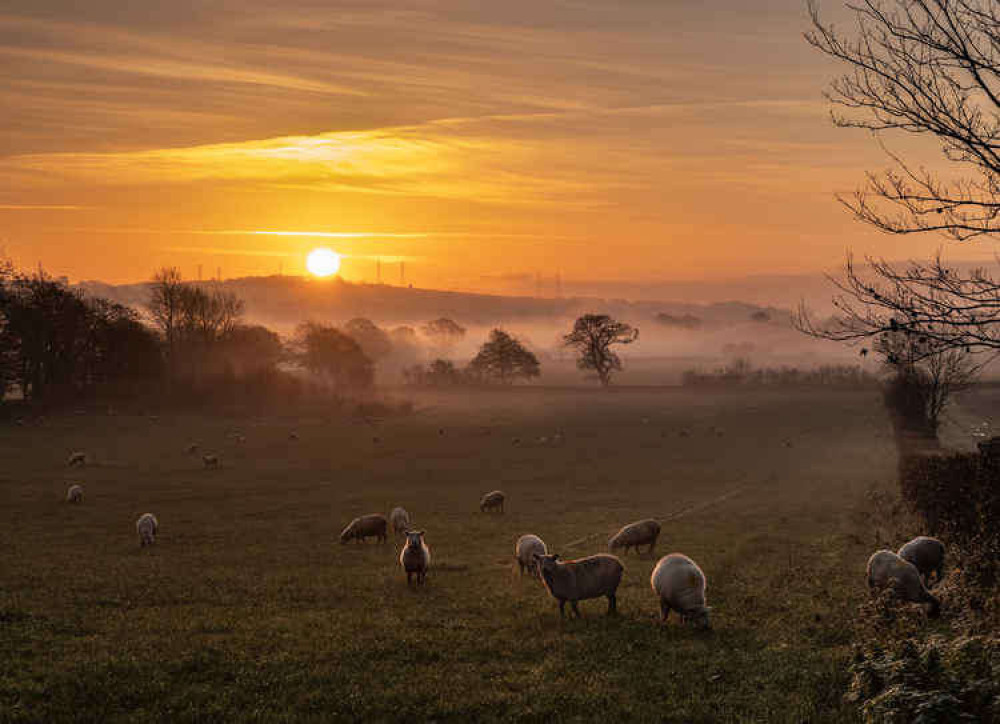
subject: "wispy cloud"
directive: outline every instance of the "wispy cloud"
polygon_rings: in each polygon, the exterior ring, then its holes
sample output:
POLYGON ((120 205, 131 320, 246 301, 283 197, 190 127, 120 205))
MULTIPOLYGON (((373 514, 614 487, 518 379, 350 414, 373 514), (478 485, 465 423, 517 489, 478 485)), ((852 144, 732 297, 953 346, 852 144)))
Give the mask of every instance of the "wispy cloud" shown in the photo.
POLYGON ((0 204, 0 210, 9 211, 76 211, 89 209, 93 207, 68 204, 0 204))

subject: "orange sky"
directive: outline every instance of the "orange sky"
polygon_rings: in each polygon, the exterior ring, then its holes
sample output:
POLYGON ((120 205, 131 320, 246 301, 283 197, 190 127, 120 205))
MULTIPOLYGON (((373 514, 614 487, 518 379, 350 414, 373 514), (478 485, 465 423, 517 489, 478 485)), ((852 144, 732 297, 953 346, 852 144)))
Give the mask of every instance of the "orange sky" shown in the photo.
MULTIPOLYGON (((322 244, 345 254, 345 278, 374 280, 376 257, 386 265, 406 260, 408 278, 421 286, 501 290, 503 276, 563 273, 564 279, 698 279, 831 268, 848 248, 895 258, 927 255, 943 245, 951 258, 987 258, 996 248, 983 240, 960 249, 938 237, 886 237, 855 223, 832 197, 861 183, 863 171, 887 165, 873 140, 863 133, 832 129, 822 91, 837 69, 801 39, 807 22, 803 1, 661 0, 471 3, 449 2, 241 3, 239 13, 218 3, 45 2, 12 0, 0 15, 0 247, 16 261, 77 279, 140 280, 162 264, 178 265, 188 277, 222 268, 223 276, 303 271, 305 253, 322 244), (317 232, 325 236, 250 233, 263 231, 317 232)), ((821 5, 837 18, 837 2, 821 5)))

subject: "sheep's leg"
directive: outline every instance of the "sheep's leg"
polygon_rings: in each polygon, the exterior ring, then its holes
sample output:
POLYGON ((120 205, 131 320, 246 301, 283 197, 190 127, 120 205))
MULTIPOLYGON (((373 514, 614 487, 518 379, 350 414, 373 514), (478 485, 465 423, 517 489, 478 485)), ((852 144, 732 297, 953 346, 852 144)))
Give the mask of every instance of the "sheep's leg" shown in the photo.
POLYGON ((565 618, 565 600, 563 599, 559 599, 559 607, 561 618, 565 618))
POLYGON ((608 595, 608 600, 609 604, 607 613, 609 616, 617 613, 616 596, 615 592, 608 595))
POLYGON ((411 570, 406 572, 407 578, 407 583, 408 587, 412 586, 412 574, 411 570))
POLYGON ((518 561, 519 569, 519 573, 522 577, 524 574, 524 564, 519 558, 518 561))
POLYGON ((572 609, 575 614, 577 618, 583 618, 578 608, 578 602, 574 599, 571 603, 572 609))
POLYGON ((649 551, 647 552, 652 553, 653 553, 656 544, 656 540, 655 539, 650 543, 649 551))
POLYGON ((668 620, 669 614, 671 610, 669 603, 665 600, 661 598, 660 603, 661 615, 661 619, 664 623, 668 620))

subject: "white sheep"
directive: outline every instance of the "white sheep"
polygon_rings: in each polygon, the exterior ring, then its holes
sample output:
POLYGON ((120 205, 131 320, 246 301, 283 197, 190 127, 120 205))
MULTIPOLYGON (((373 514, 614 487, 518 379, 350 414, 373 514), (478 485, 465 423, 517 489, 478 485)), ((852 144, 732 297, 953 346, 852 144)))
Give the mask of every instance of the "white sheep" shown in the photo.
POLYGON ((205 468, 218 468, 220 463, 219 458, 216 454, 208 453, 202 456, 203 463, 205 468))
POLYGON ((565 615, 564 607, 567 600, 571 603, 572 611, 579 619, 578 601, 604 596, 608 598, 608 616, 616 612, 616 593, 624 571, 624 566, 617 557, 607 554, 599 554, 575 560, 561 562, 558 554, 536 555, 532 556, 540 573, 543 582, 550 595, 558 601, 561 617, 565 615))
POLYGON ((410 517, 407 511, 401 507, 394 507, 390 513, 389 518, 395 534, 405 533, 410 527, 410 517))
POLYGON ((140 546, 153 545, 158 528, 158 519, 151 513, 143 513, 136 522, 136 528, 139 538, 140 546))
POLYGON ((71 452, 67 460, 67 465, 70 467, 82 467, 86 465, 88 461, 87 453, 80 451, 75 451, 71 452))
POLYGON ((935 538, 924 536, 918 536, 901 547, 897 554, 903 559, 917 567, 926 588, 930 587, 931 573, 935 574, 935 583, 941 582, 943 574, 945 547, 941 541, 935 538))
POLYGON ((77 483, 69 486, 66 497, 66 502, 71 503, 82 503, 83 499, 83 487, 77 483))
POLYGON ((648 552, 653 552, 662 527, 655 519, 646 519, 623 526, 608 542, 608 551, 613 552, 619 548, 624 548, 623 553, 627 553, 630 547, 634 548, 638 555, 640 545, 649 545, 648 552))
POLYGON ((940 614, 940 601, 927 591, 921 579, 920 573, 916 567, 890 550, 879 550, 871 556, 867 565, 867 581, 870 589, 892 586, 897 597, 908 602, 928 605, 928 615, 933 618, 940 614))
POLYGON ((705 592, 706 588, 706 576, 694 561, 681 553, 672 553, 660 559, 651 575, 650 581, 653 592, 659 597, 662 621, 666 622, 672 609, 678 611, 683 622, 694 623, 698 628, 710 629, 710 608, 706 604, 705 592))
POLYGON ((424 541, 424 531, 406 531, 407 540, 400 554, 399 561, 407 576, 407 584, 412 586, 412 577, 416 575, 416 585, 423 585, 430 562, 431 556, 429 548, 424 541))
POLYGON ((526 569, 533 576, 538 577, 539 574, 536 562, 534 558, 535 555, 543 556, 547 554, 547 549, 546 545, 542 539, 536 535, 532 534, 525 534, 518 539, 515 546, 515 558, 519 566, 520 575, 523 575, 526 569))
POLYGON ((344 544, 353 539, 362 544, 369 537, 376 537, 378 544, 387 541, 387 534, 388 522, 384 515, 378 514, 368 514, 353 519, 340 535, 340 543, 344 544))
POLYGON ((495 490, 486 494, 481 498, 480 505, 480 511, 485 512, 492 510, 504 513, 505 494, 501 491, 495 490))

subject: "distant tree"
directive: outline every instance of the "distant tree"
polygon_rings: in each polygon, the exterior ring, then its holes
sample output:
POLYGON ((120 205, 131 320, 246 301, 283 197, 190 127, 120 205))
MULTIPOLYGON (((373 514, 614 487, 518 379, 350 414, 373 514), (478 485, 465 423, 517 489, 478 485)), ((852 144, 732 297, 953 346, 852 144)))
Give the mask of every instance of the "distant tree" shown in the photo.
POLYGON ((655 316, 655 320, 660 324, 666 326, 692 330, 700 328, 703 324, 701 319, 691 314, 685 314, 680 316, 676 316, 666 313, 661 312, 655 316))
POLYGON ((622 362, 618 355, 612 350, 612 346, 630 344, 638 340, 639 330, 626 323, 617 321, 607 315, 588 314, 577 319, 572 331, 563 338, 564 345, 576 349, 578 354, 577 367, 582 370, 593 370, 603 386, 607 386, 611 383, 612 372, 622 370, 622 362))
POLYGON ((421 327, 422 334, 430 340, 432 344, 440 348, 447 349, 452 347, 460 342, 464 337, 466 333, 466 329, 449 318, 442 317, 428 322, 421 327))
POLYGON ((458 369, 452 361, 444 359, 437 359, 425 366, 421 364, 413 365, 403 370, 403 376, 408 384, 416 386, 451 387, 463 384, 466 380, 461 370, 458 369))
POLYGON ((389 333, 389 338, 394 347, 415 348, 419 344, 416 331, 413 327, 403 325, 392 329, 389 333))
POLYGON ((493 329, 487 341, 481 347, 479 352, 469 365, 469 370, 472 375, 485 381, 496 381, 502 384, 511 384, 518 378, 528 379, 540 375, 540 367, 537 357, 522 345, 518 340, 501 329, 493 329))
POLYGON ((298 343, 300 350, 300 361, 305 368, 329 382, 336 388, 342 390, 363 390, 371 387, 374 381, 374 365, 355 340, 334 327, 308 321, 298 327, 298 343))
POLYGON ((258 373, 275 370, 286 354, 281 339, 277 333, 261 325, 238 325, 229 331, 220 341, 220 354, 228 368, 232 369, 235 374, 258 373))
POLYGON ((165 267, 154 274, 150 297, 147 307, 155 325, 161 331, 167 348, 168 360, 173 361, 181 324, 183 299, 185 289, 180 271, 175 267, 165 267))
POLYGON ((392 343, 388 334, 368 318, 353 318, 344 325, 344 331, 360 345, 362 349, 369 358, 375 361, 385 358, 392 352, 392 343))
POLYGON ((756 322, 765 323, 770 321, 771 317, 769 313, 765 310, 757 310, 750 315, 750 320, 756 322))

